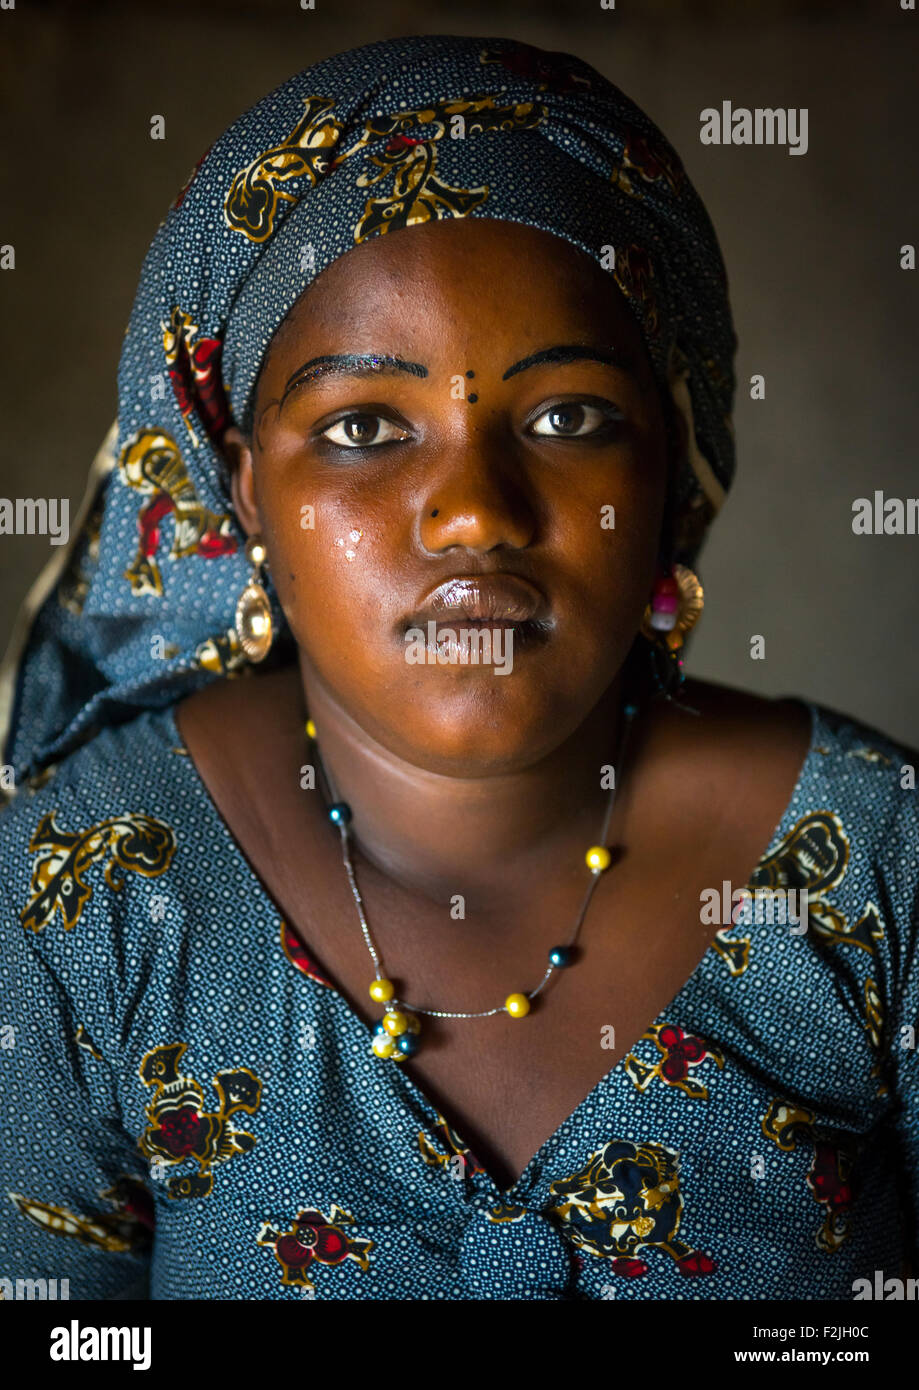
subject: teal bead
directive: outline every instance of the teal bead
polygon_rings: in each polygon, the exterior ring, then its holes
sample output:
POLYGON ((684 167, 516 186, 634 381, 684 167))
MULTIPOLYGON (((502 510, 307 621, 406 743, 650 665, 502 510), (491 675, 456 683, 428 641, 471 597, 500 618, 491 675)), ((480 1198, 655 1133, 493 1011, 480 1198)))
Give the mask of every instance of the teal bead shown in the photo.
POLYGON ((568 966, 572 963, 572 951, 570 947, 557 946, 549 952, 549 959, 551 964, 557 968, 564 968, 568 966))
POLYGON ((352 817, 350 808, 347 803, 334 803, 329 809, 328 814, 330 820, 335 824, 341 826, 347 826, 350 822, 352 817))
POLYGON ((411 1032, 407 1032, 398 1036, 395 1042, 396 1047, 401 1054, 411 1057, 416 1054, 419 1048, 419 1040, 417 1034, 411 1032))
POLYGON ((638 712, 638 708, 637 704, 631 703, 627 703, 624 707, 624 713, 627 718, 633 718, 638 712))

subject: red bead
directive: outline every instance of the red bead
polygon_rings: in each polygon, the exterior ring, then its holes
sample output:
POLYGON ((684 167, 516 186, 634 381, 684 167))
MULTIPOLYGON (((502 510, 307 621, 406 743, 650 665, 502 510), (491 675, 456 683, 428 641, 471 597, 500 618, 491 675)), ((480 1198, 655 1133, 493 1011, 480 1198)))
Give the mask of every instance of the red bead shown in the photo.
POLYGON ((655 595, 673 595, 675 596, 679 594, 679 586, 677 582, 674 578, 667 576, 662 576, 656 582, 654 588, 655 595))
POLYGON ((664 613, 677 613, 679 606, 679 601, 676 595, 666 594, 656 592, 653 597, 652 602, 652 611, 664 613))

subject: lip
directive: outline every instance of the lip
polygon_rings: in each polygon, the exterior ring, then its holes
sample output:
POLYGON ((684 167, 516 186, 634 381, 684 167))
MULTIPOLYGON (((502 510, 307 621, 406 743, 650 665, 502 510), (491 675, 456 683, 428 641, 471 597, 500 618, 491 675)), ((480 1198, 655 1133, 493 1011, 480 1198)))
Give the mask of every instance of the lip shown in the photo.
POLYGON ((486 574, 453 576, 444 581, 426 595, 408 621, 410 627, 427 621, 444 622, 459 620, 495 624, 513 624, 545 619, 549 612, 549 604, 542 592, 527 580, 514 574, 493 572, 486 574))

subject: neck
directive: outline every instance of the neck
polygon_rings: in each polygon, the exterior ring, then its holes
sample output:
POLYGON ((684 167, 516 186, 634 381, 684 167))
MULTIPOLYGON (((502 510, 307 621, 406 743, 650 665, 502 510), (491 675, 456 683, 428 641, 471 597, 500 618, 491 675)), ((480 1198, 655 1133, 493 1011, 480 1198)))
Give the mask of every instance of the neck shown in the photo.
POLYGON ((301 691, 316 727, 318 752, 337 799, 346 802, 352 811, 351 835, 359 853, 405 889, 442 904, 461 893, 469 911, 498 912, 545 879, 548 862, 582 872, 584 852, 598 842, 611 793, 601 785, 601 768, 613 762, 619 738, 621 678, 616 679, 580 727, 551 754, 525 769, 488 776, 449 776, 419 767, 394 754, 357 724, 343 709, 312 668, 306 668, 301 658, 301 691))

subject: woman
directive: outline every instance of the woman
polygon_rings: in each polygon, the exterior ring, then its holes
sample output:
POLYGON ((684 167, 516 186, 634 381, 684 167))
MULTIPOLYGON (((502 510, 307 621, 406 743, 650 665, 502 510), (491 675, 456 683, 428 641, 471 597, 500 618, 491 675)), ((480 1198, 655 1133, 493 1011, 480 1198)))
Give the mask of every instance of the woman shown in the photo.
POLYGON ((904 769, 915 757, 877 732, 803 700, 770 701, 682 677, 681 642, 703 607, 694 558, 732 476, 733 331, 716 236, 673 150, 642 112, 584 62, 510 41, 433 36, 373 44, 302 71, 246 114, 208 151, 156 234, 121 355, 118 424, 95 464, 78 547, 18 645, 5 756, 20 787, 1 817, 5 1008, 13 1030, 4 1103, 18 1143, 2 1152, 6 1264, 32 1278, 68 1271, 71 1297, 115 1297, 147 1277, 153 1298, 497 1299, 852 1298, 859 1278, 909 1276, 916 1255, 919 1099, 909 1033, 919 1011, 917 811, 904 769))

